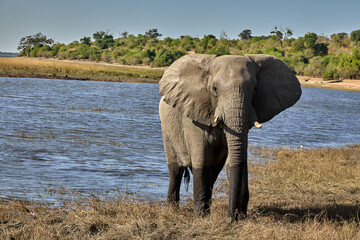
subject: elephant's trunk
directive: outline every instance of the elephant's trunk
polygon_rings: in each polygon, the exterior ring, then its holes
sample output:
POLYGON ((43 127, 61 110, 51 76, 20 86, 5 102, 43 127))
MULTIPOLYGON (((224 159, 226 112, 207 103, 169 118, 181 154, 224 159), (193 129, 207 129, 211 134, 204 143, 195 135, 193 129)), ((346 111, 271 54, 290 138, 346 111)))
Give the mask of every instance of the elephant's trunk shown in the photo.
POLYGON ((248 136, 250 113, 251 96, 247 96, 243 90, 239 89, 233 89, 231 94, 227 94, 227 106, 225 109, 224 127, 226 135, 228 147, 228 158, 226 163, 228 178, 230 183, 229 202, 229 216, 233 219, 237 219, 242 216, 246 216, 247 206, 249 197, 248 186, 247 154, 248 136))

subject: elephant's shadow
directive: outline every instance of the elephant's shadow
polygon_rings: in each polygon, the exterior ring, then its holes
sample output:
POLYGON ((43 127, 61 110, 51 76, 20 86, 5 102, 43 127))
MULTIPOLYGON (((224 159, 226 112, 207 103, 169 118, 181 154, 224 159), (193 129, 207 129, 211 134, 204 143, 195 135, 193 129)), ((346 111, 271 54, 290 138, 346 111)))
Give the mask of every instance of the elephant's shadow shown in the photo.
POLYGON ((255 209, 260 215, 273 217, 278 220, 287 221, 291 223, 302 222, 306 221, 307 219, 320 220, 328 220, 340 222, 347 221, 353 221, 360 224, 360 203, 352 205, 342 204, 337 204, 327 205, 319 207, 299 208, 290 208, 288 209, 277 206, 260 206, 255 209))

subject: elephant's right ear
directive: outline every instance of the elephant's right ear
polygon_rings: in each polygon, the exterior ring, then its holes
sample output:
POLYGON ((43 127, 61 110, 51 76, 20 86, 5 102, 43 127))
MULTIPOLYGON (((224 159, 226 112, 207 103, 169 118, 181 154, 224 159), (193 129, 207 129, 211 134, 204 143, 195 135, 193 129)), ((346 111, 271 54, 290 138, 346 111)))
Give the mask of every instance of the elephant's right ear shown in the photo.
POLYGON ((211 101, 210 96, 207 90, 207 81, 209 69, 209 64, 217 55, 209 55, 191 54, 183 57, 174 62, 165 72, 159 83, 160 94, 166 103, 184 114, 191 119, 203 124, 210 126, 212 125, 213 121, 214 110, 211 101))

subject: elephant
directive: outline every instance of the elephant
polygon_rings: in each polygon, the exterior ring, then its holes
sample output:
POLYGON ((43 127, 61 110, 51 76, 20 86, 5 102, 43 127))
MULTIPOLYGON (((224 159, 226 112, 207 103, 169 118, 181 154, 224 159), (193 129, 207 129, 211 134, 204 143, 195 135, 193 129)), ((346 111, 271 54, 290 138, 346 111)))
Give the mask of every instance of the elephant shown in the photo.
POLYGON ((188 168, 193 174, 193 184, 194 214, 204 216, 209 215, 210 211, 213 185, 225 164, 229 185, 229 196, 228 217, 234 220, 247 217, 247 208, 249 199, 247 153, 249 129, 253 126, 260 128, 262 124, 293 105, 300 99, 301 91, 300 83, 292 71, 280 59, 267 55, 257 54, 240 56, 232 55, 223 55, 189 54, 178 59, 167 68, 159 82, 160 95, 159 112, 165 153, 170 177, 167 197, 167 201, 171 204, 177 206, 180 200, 179 193, 182 177, 190 178, 188 168))

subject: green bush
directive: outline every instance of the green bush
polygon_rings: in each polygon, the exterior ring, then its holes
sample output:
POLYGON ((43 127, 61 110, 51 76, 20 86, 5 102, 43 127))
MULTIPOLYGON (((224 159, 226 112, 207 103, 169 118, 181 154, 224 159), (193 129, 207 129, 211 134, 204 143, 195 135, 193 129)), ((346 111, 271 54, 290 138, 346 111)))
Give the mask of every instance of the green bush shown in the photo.
POLYGON ((81 47, 75 51, 74 52, 72 55, 77 59, 89 59, 91 53, 90 48, 90 46, 85 44, 81 44, 81 47))
POLYGON ((339 65, 339 73, 342 78, 346 78, 355 79, 360 77, 360 55, 358 51, 359 50, 354 49, 353 54, 351 55, 344 54, 340 56, 339 65))
POLYGON ((47 45, 43 45, 45 46, 42 46, 39 50, 37 54, 38 57, 43 57, 48 58, 52 56, 51 49, 51 47, 47 45))
POLYGON ((338 79, 340 75, 339 75, 337 67, 333 64, 332 63, 328 64, 322 73, 321 76, 324 79, 330 80, 333 79, 338 79))
POLYGON ((211 49, 204 52, 207 54, 215 54, 219 56, 223 55, 227 55, 231 53, 230 52, 225 46, 221 46, 219 47, 211 48, 211 49))
POLYGON ((284 50, 280 50, 273 46, 271 47, 269 47, 264 50, 264 53, 270 55, 274 56, 278 58, 282 58, 284 55, 285 50, 284 52, 284 50))
POLYGON ((112 59, 112 55, 110 51, 108 50, 106 50, 102 52, 101 55, 101 61, 106 62, 110 62, 112 59))
POLYGON ((129 52, 121 58, 121 62, 122 60, 123 64, 132 65, 143 64, 143 60, 145 57, 145 55, 143 51, 136 50, 132 50, 134 51, 129 52))
POLYGON ((313 58, 312 58, 304 69, 304 74, 308 76, 311 76, 316 77, 321 76, 321 75, 324 70, 326 66, 324 63, 324 61, 323 57, 318 56, 313 58))
POLYGON ((101 59, 101 53, 99 49, 95 47, 90 47, 90 54, 89 59, 92 61, 100 61, 101 59))
POLYGON ((178 59, 182 56, 186 54, 187 53, 177 50, 161 49, 156 52, 156 56, 151 64, 151 66, 156 67, 161 67, 170 66, 174 61, 178 59))

